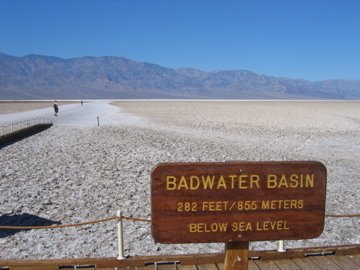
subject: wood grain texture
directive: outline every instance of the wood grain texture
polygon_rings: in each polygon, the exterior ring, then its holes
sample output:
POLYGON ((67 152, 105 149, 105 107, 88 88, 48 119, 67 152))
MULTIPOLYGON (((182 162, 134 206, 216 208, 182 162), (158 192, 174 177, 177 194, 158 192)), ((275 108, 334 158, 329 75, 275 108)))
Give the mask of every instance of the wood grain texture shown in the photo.
POLYGON ((259 260, 255 261, 254 261, 257 266, 262 270, 281 270, 276 264, 274 261, 268 260, 265 261, 259 260))
POLYGON ((337 265, 343 269, 350 270, 359 270, 360 268, 360 267, 353 262, 351 260, 344 256, 330 256, 326 258, 328 258, 334 262, 337 265))
POLYGON ((315 270, 320 270, 320 269, 314 262, 309 259, 297 258, 292 259, 292 260, 300 269, 315 270))
POLYGON ((312 257, 310 258, 316 265, 320 267, 320 269, 327 270, 341 270, 342 268, 337 265, 333 262, 328 257, 322 256, 318 256, 316 257, 312 257))
POLYGON ((350 255, 346 256, 347 258, 357 265, 360 270, 360 254, 353 254, 355 255, 350 255))
POLYGON ((224 270, 236 270, 234 269, 248 270, 249 245, 249 242, 235 242, 233 243, 227 243, 225 253, 224 270))
POLYGON ((281 259, 283 260, 278 260, 275 262, 280 269, 285 270, 300 270, 302 269, 298 267, 292 260, 288 259, 281 259))

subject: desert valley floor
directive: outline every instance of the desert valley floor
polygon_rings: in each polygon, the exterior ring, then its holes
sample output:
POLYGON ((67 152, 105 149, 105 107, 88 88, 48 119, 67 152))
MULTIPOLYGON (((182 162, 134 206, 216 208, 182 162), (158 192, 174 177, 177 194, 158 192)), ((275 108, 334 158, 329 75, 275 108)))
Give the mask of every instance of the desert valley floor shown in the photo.
MULTIPOLYGON (((37 219, 45 219, 54 223, 69 224, 111 217, 121 208, 124 216, 151 218, 150 199, 150 174, 155 165, 161 162, 256 161, 270 161, 315 160, 323 163, 327 169, 326 214, 350 214, 359 213, 360 205, 360 101, 94 101, 81 103, 65 104, 60 102, 60 112, 57 118, 53 116, 49 103, 37 106, 33 105, 29 112, 27 103, 13 103, 10 109, 0 102, 0 120, 15 119, 19 116, 29 118, 41 112, 53 120, 54 125, 50 129, 0 149, 0 225, 4 225, 5 221, 19 222, 23 225, 37 219), (83 116, 77 119, 67 108, 75 108, 83 116), (102 106, 99 112, 92 108, 93 103, 102 106), (100 116, 100 126, 97 125, 96 116, 100 116)), ((0 231, 0 259, 13 258, 117 257, 116 221, 111 221, 95 225, 72 228, 46 230, 0 231)), ((126 255, 188 254, 193 253, 222 252, 225 244, 193 244, 169 245, 154 243, 149 222, 124 221, 126 255)), ((285 241, 286 247, 297 247, 360 244, 360 222, 358 218, 326 218, 324 232, 319 238, 308 240, 285 241)), ((276 241, 251 242, 250 249, 276 249, 276 241)))

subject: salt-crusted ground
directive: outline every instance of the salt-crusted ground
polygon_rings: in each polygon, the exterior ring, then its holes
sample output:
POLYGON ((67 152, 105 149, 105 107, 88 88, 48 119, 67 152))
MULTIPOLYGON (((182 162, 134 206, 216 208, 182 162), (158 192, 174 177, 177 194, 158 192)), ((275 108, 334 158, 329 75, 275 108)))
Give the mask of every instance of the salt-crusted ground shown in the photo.
MULTIPOLYGON (((46 131, 16 143, 0 149, 0 221, 6 217, 28 214, 67 224, 104 218, 115 215, 117 209, 121 209, 125 216, 141 217, 150 219, 150 174, 153 167, 160 162, 248 160, 252 161, 281 160, 316 160, 324 163, 328 172, 326 213, 359 213, 360 170, 358 165, 360 158, 360 102, 277 102, 273 101, 239 102, 146 102, 124 101, 115 103, 122 109, 109 106, 110 113, 103 115, 100 127, 93 120, 79 126, 75 124, 76 115, 69 111, 70 124, 61 119, 61 112, 53 127, 46 131)), ((112 221, 96 225, 64 229, 20 231, 15 234, 0 232, 0 258, 49 258, 103 256, 117 256, 116 221, 112 221)), ((157 254, 219 252, 223 251, 223 244, 164 245, 154 243, 151 236, 149 223, 125 221, 125 247, 127 255, 152 255, 157 254)), ((327 218, 324 232, 318 239, 297 241, 286 241, 286 247, 297 247, 354 244, 360 244, 359 218, 327 218)), ((272 249, 276 247, 276 242, 252 242, 251 249, 272 249)))
MULTIPOLYGON (((16 113, 45 108, 52 108, 54 101, 26 101, 28 102, 20 101, 8 101, 0 100, 0 114, 16 113)), ((78 103, 81 101, 58 101, 59 105, 78 103)))

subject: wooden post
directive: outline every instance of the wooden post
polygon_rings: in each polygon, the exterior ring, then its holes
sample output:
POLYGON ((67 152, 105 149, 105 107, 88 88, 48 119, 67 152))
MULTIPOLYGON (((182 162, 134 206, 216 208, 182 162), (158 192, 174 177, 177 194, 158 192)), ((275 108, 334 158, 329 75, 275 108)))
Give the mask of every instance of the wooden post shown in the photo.
POLYGON ((226 243, 225 258, 224 266, 224 270, 248 270, 248 262, 249 246, 249 242, 245 241, 241 241, 243 242, 232 242, 226 243))

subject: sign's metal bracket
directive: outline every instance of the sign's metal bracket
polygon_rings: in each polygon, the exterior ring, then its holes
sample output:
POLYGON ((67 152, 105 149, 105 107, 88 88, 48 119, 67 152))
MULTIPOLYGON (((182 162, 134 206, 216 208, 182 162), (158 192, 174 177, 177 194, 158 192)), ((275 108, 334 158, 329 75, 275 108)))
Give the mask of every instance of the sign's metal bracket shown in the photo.
POLYGON ((320 256, 324 256, 335 255, 335 252, 333 251, 325 251, 321 252, 309 253, 304 254, 304 257, 309 257, 320 256))
POLYGON ((153 265, 154 265, 154 268, 157 269, 157 266, 160 265, 173 265, 177 266, 175 265, 180 264, 180 261, 159 261, 157 262, 146 262, 145 261, 144 266, 153 265))

